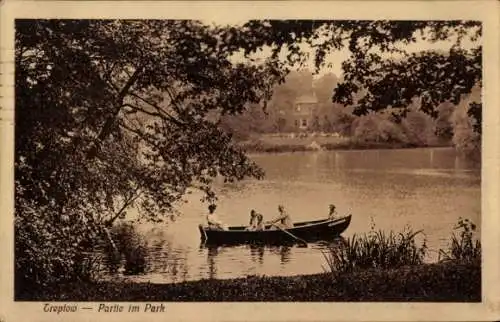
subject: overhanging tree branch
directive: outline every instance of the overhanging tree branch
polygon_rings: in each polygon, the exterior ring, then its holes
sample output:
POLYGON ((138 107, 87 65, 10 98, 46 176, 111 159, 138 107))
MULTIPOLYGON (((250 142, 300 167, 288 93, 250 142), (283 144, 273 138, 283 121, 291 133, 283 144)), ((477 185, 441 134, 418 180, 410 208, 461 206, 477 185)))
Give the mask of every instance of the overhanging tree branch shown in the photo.
POLYGON ((111 131, 112 126, 116 119, 120 111, 123 106, 123 101, 126 95, 130 89, 137 80, 138 79, 143 68, 141 65, 140 67, 135 70, 133 74, 118 94, 112 114, 108 117, 101 131, 97 137, 92 148, 89 150, 88 155, 91 158, 95 156, 99 147, 100 143, 108 136, 111 131))
MULTIPOLYGON (((164 117, 168 119, 168 120, 177 125, 180 126, 180 127, 186 125, 168 113, 162 108, 156 104, 132 92, 128 94, 138 99, 154 108, 159 112, 154 114, 157 114, 153 116, 164 117)), ((154 115, 150 112, 146 112, 144 109, 137 108, 140 111, 150 115, 154 115)), ((131 107, 133 106, 128 105, 131 107)))
POLYGON ((130 205, 141 196, 141 192, 139 192, 139 187, 137 187, 130 195, 125 201, 124 203, 120 209, 113 217, 106 221, 105 225, 107 226, 111 226, 116 219, 118 219, 121 215, 127 208, 130 205))

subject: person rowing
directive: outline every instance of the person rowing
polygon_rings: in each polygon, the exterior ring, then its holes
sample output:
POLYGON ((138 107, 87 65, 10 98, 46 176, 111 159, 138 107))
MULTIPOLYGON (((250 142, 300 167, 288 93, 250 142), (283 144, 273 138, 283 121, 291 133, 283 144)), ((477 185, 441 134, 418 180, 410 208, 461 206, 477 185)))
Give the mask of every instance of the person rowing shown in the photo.
POLYGON ((279 205, 278 207, 279 215, 278 217, 266 223, 267 224, 272 225, 270 229, 280 229, 278 228, 284 229, 288 229, 293 227, 293 225, 291 217, 285 210, 283 205, 279 205))

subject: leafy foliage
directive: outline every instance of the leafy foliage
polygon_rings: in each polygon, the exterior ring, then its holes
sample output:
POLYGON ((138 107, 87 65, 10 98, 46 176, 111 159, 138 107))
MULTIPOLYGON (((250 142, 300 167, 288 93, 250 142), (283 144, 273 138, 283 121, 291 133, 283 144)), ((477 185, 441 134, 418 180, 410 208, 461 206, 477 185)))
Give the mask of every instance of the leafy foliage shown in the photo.
POLYGON ((57 271, 70 272, 82 249, 88 249, 97 236, 106 236, 103 231, 132 206, 138 207, 147 219, 157 221, 174 208, 190 186, 205 191, 207 200, 215 200, 210 184, 217 175, 229 182, 249 176, 261 177, 263 172, 232 144, 231 137, 220 129, 209 114, 212 110, 222 114, 242 111, 247 103, 257 104, 266 98, 277 71, 272 64, 251 65, 231 62, 230 57, 236 48, 229 50, 223 41, 231 31, 223 28, 208 27, 196 21, 17 20, 16 25, 16 155, 15 159, 16 201, 16 261, 17 277, 27 283, 71 278, 57 271))
POLYGON ((471 93, 465 97, 455 109, 450 119, 454 129, 452 141, 457 148, 472 160, 480 160, 481 156, 481 124, 475 117, 481 118, 480 104, 476 103, 480 100, 480 92, 476 86, 471 93), (475 114, 479 114, 474 117, 470 117, 471 114, 475 114))
POLYGON ((354 120, 352 124, 352 135, 354 139, 359 142, 407 142, 408 140, 399 126, 390 120, 387 116, 377 113, 370 113, 354 120))
POLYGON ((444 102, 438 106, 438 116, 436 120, 436 135, 439 139, 447 141, 451 140, 453 136, 453 125, 451 119, 455 106, 449 102, 444 102))
POLYGON ((376 111, 390 107, 401 107, 408 106, 414 97, 423 97, 422 109, 427 113, 436 116, 435 109, 439 103, 449 100, 457 104, 460 99, 460 95, 469 93, 474 85, 481 80, 481 46, 477 42, 481 35, 482 28, 480 21, 388 21, 313 20, 273 21, 251 21, 244 26, 241 37, 250 34, 258 40, 245 53, 253 52, 263 45, 273 46, 273 55, 277 56, 284 47, 290 53, 287 57, 290 64, 303 64, 308 55, 300 50, 299 40, 307 43, 313 50, 316 69, 328 64, 324 58, 329 51, 347 47, 351 53, 351 58, 342 64, 343 78, 335 90, 334 101, 347 105, 354 103, 353 98, 362 89, 368 90, 355 105, 355 114, 360 115, 372 110, 376 111), (454 43, 448 53, 431 51, 420 53, 410 54, 400 47, 417 42, 420 39, 431 42, 453 39, 454 43), (466 40, 472 42, 476 45, 468 51, 461 46, 466 40), (396 54, 402 56, 400 60, 392 59, 396 54))
MULTIPOLYGON (((250 21, 232 35, 235 39, 244 39, 250 36, 254 41, 246 48, 245 53, 250 57, 264 47, 272 48, 270 57, 276 59, 282 55, 286 56, 286 63, 282 64, 286 72, 298 66, 305 66, 306 61, 313 56, 317 70, 329 65, 327 54, 332 51, 348 48, 351 55, 342 65, 343 74, 330 96, 336 104, 352 109, 353 114, 359 116, 367 115, 371 112, 392 111, 395 123, 400 123, 412 109, 412 103, 417 98, 420 102, 417 112, 423 112, 438 121, 435 134, 447 142, 455 131, 464 132, 454 124, 449 126, 449 115, 440 114, 442 103, 451 104, 455 109, 460 103, 476 86, 480 89, 482 85, 482 47, 481 42, 482 26, 480 21, 460 21, 456 20, 438 21, 361 21, 339 20, 335 21, 319 20, 267 20, 263 21, 250 21), (405 46, 420 43, 435 43, 449 41, 449 50, 428 50, 417 52, 408 52, 405 46)), ((469 155, 479 155, 480 147, 474 143, 480 140, 481 126, 481 97, 476 97, 466 112, 472 126, 473 134, 467 136, 460 134, 453 141, 457 149, 469 155)), ((408 141, 426 145, 437 140, 433 132, 431 134, 432 126, 426 129, 424 137, 415 136, 410 124, 404 132, 409 135, 408 141)), ((327 117, 322 119, 325 128, 329 130, 333 127, 331 113, 326 113, 327 117)), ((328 97, 325 91, 321 90, 320 98, 328 97)), ((388 128, 390 124, 384 123, 383 128, 388 128)))

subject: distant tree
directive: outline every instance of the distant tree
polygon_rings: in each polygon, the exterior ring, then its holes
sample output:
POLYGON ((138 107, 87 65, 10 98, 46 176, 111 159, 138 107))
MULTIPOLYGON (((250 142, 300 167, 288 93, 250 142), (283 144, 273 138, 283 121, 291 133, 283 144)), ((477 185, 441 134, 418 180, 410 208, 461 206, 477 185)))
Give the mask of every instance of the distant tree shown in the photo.
POLYGON ((477 159, 479 156, 476 152, 481 150, 481 143, 479 134, 472 128, 474 127, 471 120, 467 115, 467 111, 465 107, 461 106, 460 108, 456 109, 453 116, 454 130, 453 141, 456 146, 467 155, 477 159))
POLYGON ((408 140, 406 136, 398 125, 388 119, 388 116, 380 113, 372 112, 356 118, 352 125, 353 139, 359 142, 368 143, 408 143, 408 140))
POLYGON ((349 110, 345 108, 341 108, 333 106, 332 111, 329 117, 332 130, 344 136, 351 136, 353 123, 357 116, 352 115, 349 110))
POLYGON ((451 141, 453 134, 453 126, 451 118, 454 110, 455 110, 455 106, 450 102, 443 102, 438 107, 438 116, 436 119, 436 134, 439 138, 447 141, 451 141))
POLYGON ((281 117, 279 117, 276 123, 276 131, 279 132, 285 132, 287 128, 287 120, 285 118, 281 117))
POLYGON ((435 121, 428 115, 419 110, 410 110, 406 115, 402 121, 401 126, 404 132, 410 143, 419 146, 427 146, 435 144, 437 142, 435 121))
POLYGON ((333 99, 333 93, 338 83, 338 77, 333 73, 328 73, 317 79, 314 83, 314 91, 319 103, 332 103, 333 99))
POLYGON ((361 142, 380 142, 380 137, 378 129, 378 124, 380 121, 380 117, 374 113, 370 113, 370 114, 363 116, 357 118, 353 123, 353 137, 356 141, 361 142))
POLYGON ((311 130, 316 132, 321 131, 322 128, 318 114, 313 117, 313 120, 311 126, 311 130))
POLYGON ((465 97, 455 109, 451 118, 453 126, 453 142, 459 149, 461 151, 475 161, 480 161, 481 155, 481 123, 477 121, 476 117, 470 117, 470 114, 478 112, 473 109, 479 108, 477 103, 480 99, 481 93, 478 87, 475 87, 471 93, 465 97))
POLYGON ((329 133, 333 132, 333 126, 331 120, 330 122, 330 117, 327 115, 323 115, 322 127, 322 131, 325 132, 329 133))

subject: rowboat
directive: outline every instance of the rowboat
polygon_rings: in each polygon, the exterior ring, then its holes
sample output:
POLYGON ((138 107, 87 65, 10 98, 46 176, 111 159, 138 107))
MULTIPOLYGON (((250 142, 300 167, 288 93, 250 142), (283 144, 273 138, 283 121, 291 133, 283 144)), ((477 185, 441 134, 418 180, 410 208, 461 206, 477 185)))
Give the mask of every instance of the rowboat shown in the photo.
POLYGON ((285 230, 276 229, 272 229, 271 226, 266 226, 264 231, 247 231, 245 226, 234 226, 230 227, 226 230, 215 230, 209 229, 203 225, 199 225, 199 229, 202 241, 206 243, 215 244, 249 244, 253 243, 276 244, 281 244, 294 243, 299 239, 310 242, 311 241, 330 240, 337 237, 347 229, 350 224, 352 215, 331 219, 326 219, 294 223, 293 227, 285 230))

